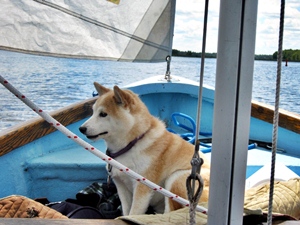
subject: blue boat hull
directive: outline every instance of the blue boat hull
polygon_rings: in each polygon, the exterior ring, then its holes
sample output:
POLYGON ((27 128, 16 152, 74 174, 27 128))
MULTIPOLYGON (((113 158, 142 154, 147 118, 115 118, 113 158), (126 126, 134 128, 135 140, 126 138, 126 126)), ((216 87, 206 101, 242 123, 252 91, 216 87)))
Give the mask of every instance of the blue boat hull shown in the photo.
MULTIPOLYGON (((0 191, 0 197, 3 197, 14 194, 23 195, 32 198, 46 197, 51 201, 59 201, 68 198, 74 198, 77 192, 93 182, 105 182, 107 177, 106 168, 106 163, 75 143, 60 132, 56 131, 33 141, 26 145, 19 147, 8 153, 0 157, 0 170, 2 171, 0 175, 1 184, 0 191)), ((167 127, 173 131, 180 134, 191 132, 178 126, 174 122, 171 115, 175 112, 180 112, 196 120, 198 96, 198 84, 183 78, 174 77, 171 83, 159 77, 154 77, 131 85, 126 87, 139 94, 153 115, 158 117, 165 122, 167 127)), ((300 175, 300 162, 299 158, 300 146, 300 142, 299 133, 294 132, 280 127, 279 132, 278 148, 284 149, 285 153, 277 155, 278 161, 280 161, 298 175, 300 175)), ((203 91, 203 96, 201 116, 201 138, 211 138, 213 124, 214 96, 214 90, 206 86, 203 91)), ((262 148, 249 150, 248 159, 247 178, 271 161, 270 155, 270 151, 262 148)), ((266 122, 255 118, 251 118, 251 127, 249 139, 265 142, 271 142, 272 128, 272 124, 266 122)), ((78 127, 88 118, 84 118, 79 121, 67 126, 67 128, 103 152, 107 151, 104 141, 91 142, 79 132, 78 127)), ((191 128, 191 122, 184 118, 180 119, 191 128)), ((18 135, 14 141, 18 141, 18 135)))

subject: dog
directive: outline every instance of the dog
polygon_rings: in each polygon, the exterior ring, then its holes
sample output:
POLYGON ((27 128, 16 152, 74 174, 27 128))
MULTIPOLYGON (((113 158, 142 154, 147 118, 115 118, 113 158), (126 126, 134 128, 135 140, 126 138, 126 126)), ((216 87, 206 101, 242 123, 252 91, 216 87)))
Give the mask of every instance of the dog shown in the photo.
MULTIPOLYGON (((150 114, 146 106, 136 94, 129 90, 123 90, 116 86, 112 90, 94 82, 94 86, 98 92, 99 96, 93 106, 93 115, 78 129, 88 138, 94 140, 103 139, 106 141, 108 152, 110 156, 137 173, 149 180, 179 196, 187 199, 186 182, 187 176, 191 174, 191 161, 194 151, 194 146, 181 138, 179 135, 167 131, 165 124, 160 120, 150 114)), ((184 207, 179 203, 174 201, 153 190, 123 173, 115 168, 111 168, 110 174, 117 188, 118 194, 122 204, 123 215, 135 215, 144 214, 150 205, 154 209, 156 213, 164 213, 184 207)), ((200 201, 204 202, 208 202, 209 180, 209 176, 210 166, 208 161, 200 151, 200 157, 205 160, 201 168, 201 176, 204 182, 204 186, 200 201)))

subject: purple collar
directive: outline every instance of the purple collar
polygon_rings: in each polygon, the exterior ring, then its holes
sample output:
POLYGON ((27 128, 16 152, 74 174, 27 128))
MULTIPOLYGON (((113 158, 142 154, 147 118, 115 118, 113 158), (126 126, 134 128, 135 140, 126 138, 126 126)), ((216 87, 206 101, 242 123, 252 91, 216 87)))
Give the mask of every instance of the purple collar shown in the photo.
POLYGON ((145 132, 145 133, 139 136, 129 143, 127 146, 115 153, 113 153, 108 149, 107 148, 106 155, 107 155, 112 158, 115 158, 129 151, 138 141, 144 137, 144 136, 148 131, 145 132))

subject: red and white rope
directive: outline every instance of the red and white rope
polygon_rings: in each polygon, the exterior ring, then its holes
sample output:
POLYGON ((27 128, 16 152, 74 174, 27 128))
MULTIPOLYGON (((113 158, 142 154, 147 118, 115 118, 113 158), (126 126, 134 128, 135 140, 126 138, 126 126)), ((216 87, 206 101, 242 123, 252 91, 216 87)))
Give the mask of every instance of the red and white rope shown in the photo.
MULTIPOLYGON (((102 160, 123 172, 137 181, 144 184, 153 190, 158 192, 171 199, 185 206, 189 206, 189 201, 161 187, 135 172, 131 170, 117 161, 108 156, 90 144, 86 142, 68 129, 36 105, 24 95, 19 91, 5 79, 0 75, 0 83, 17 97, 35 112, 48 122, 51 125, 81 146, 85 149, 89 151, 93 154, 102 159, 102 160)), ((207 209, 201 206, 197 206, 196 210, 205 214, 207 214, 207 209)))

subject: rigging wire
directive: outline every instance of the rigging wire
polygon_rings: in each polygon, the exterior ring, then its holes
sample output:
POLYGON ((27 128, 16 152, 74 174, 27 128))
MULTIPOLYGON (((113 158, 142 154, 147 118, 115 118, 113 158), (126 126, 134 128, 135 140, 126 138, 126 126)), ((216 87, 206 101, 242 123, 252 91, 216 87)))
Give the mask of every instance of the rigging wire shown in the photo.
POLYGON ((280 90, 281 73, 282 55, 282 48, 283 38, 284 22, 285 4, 285 0, 281 0, 280 22, 279 31, 278 53, 277 58, 277 71, 276 88, 275 105, 273 121, 273 126, 272 147, 271 169, 270 180, 270 185, 269 200, 268 211, 267 224, 270 225, 272 224, 272 213, 273 203, 274 181, 275 168, 276 156, 277 143, 278 133, 279 112, 280 90))
POLYGON ((201 57, 200 74, 199 88, 198 97, 196 126, 195 139, 195 149, 194 154, 191 161, 192 169, 190 176, 187 179, 187 186, 188 198, 190 202, 190 208, 189 213, 190 219, 189 223, 192 225, 196 224, 196 218, 195 209, 202 193, 204 182, 200 175, 200 170, 203 163, 203 159, 199 155, 199 147, 200 141, 199 143, 200 123, 202 103, 203 82, 204 74, 204 68, 205 56, 207 25, 209 0, 206 0, 205 2, 204 19, 203 24, 202 47, 201 57), (195 193, 196 185, 196 181, 198 181, 198 187, 195 193))
POLYGON ((202 103, 202 96, 203 88, 204 70, 205 55, 206 47, 206 39, 208 14, 208 10, 209 0, 206 0, 205 2, 205 6, 203 31, 202 50, 201 54, 201 58, 200 77, 199 86, 198 101, 197 116, 196 125, 195 144, 196 144, 199 137, 200 129, 200 122, 202 103))

